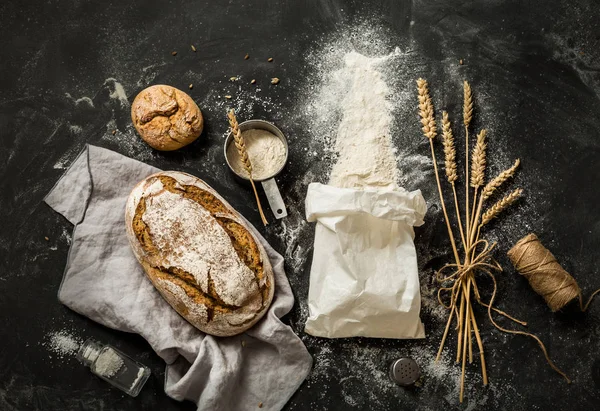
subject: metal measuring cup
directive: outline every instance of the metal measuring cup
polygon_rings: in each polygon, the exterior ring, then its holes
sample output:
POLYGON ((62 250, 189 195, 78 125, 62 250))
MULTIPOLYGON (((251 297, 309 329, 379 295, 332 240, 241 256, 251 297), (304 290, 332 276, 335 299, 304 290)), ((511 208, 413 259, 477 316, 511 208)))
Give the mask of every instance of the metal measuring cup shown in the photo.
MULTIPOLYGON (((252 179, 261 183, 271 209, 277 220, 287 216, 287 211, 274 177, 281 172, 288 160, 288 144, 285 136, 280 129, 271 123, 263 120, 249 120, 239 124, 240 131, 243 132, 252 129, 262 129, 267 131, 278 137, 282 141, 285 148, 285 159, 279 169, 271 175, 263 179, 252 179)), ((234 174, 243 179, 249 181, 248 177, 235 171, 228 157, 228 151, 229 145, 234 143, 233 134, 230 132, 225 141, 224 148, 224 153, 227 164, 229 168, 234 174)))

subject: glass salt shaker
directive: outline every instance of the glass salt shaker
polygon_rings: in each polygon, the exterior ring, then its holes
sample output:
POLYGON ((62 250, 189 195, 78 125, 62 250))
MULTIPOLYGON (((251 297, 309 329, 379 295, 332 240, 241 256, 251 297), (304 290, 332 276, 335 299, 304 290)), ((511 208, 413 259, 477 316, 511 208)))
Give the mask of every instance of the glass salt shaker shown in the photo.
POLYGON ((81 345, 77 354, 77 359, 91 370, 94 374, 133 397, 137 396, 150 375, 150 369, 144 365, 139 363, 110 345, 105 345, 93 339, 88 339, 81 345))

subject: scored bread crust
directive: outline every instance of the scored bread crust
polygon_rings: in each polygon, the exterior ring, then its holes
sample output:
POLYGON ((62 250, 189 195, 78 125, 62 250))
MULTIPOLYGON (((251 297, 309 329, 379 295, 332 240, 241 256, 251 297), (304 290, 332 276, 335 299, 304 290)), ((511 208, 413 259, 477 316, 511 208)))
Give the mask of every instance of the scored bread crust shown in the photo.
POLYGON ((274 282, 272 268, 265 250, 238 213, 208 185, 201 180, 187 173, 167 171, 154 174, 141 181, 132 191, 127 202, 125 215, 127 235, 134 253, 150 280, 166 301, 184 318, 201 331, 218 336, 228 336, 238 334, 253 326, 266 312, 273 298, 274 282))

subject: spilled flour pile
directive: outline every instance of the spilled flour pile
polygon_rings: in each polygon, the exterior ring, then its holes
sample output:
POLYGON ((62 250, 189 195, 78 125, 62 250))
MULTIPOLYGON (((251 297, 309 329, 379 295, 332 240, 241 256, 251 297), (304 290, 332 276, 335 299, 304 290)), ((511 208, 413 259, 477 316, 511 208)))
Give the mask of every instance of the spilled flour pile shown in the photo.
POLYGON ((339 156, 331 172, 330 184, 335 186, 360 188, 367 186, 396 188, 398 177, 395 157, 390 134, 392 120, 391 113, 391 106, 387 97, 391 92, 376 66, 390 57, 370 58, 353 51, 345 55, 345 66, 335 74, 341 81, 351 85, 341 103, 342 117, 337 134, 335 148, 339 156))

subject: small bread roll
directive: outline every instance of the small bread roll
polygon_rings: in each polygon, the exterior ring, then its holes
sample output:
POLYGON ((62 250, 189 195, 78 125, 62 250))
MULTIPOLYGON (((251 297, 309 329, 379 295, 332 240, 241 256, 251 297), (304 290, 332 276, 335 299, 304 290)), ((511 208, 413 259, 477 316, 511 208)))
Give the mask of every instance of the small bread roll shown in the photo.
POLYGON ((163 151, 173 151, 191 143, 199 137, 203 129, 203 117, 201 111, 189 95, 173 87, 165 85, 155 85, 142 90, 136 97, 132 105, 131 112, 132 120, 136 129, 144 141, 155 149, 163 151))

